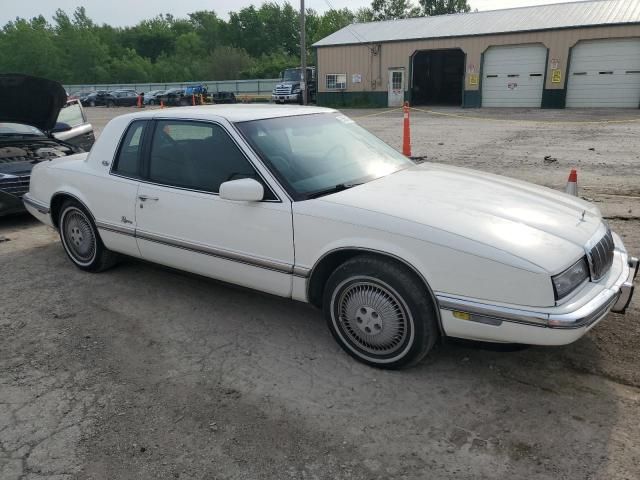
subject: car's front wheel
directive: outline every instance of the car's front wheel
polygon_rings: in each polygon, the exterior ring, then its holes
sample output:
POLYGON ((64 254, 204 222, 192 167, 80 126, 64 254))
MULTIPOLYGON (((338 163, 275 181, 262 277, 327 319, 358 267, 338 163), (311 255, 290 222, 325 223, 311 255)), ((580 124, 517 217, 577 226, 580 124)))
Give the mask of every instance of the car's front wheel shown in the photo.
POLYGON ((106 248, 100 238, 95 225, 89 214, 78 202, 70 200, 65 202, 60 210, 58 226, 62 244, 67 255, 74 264, 80 269, 93 272, 100 272, 114 265, 117 260, 117 255, 106 248))
POLYGON ((151 99, 148 101, 148 105, 152 106, 155 105, 155 100, 151 99))
POLYGON ((375 367, 393 369, 414 365, 424 358, 434 345, 439 335, 434 304, 427 289, 414 273, 396 262, 368 255, 362 255, 349 260, 335 270, 328 280, 324 290, 323 306, 328 326, 335 339, 346 352, 358 360, 375 367))

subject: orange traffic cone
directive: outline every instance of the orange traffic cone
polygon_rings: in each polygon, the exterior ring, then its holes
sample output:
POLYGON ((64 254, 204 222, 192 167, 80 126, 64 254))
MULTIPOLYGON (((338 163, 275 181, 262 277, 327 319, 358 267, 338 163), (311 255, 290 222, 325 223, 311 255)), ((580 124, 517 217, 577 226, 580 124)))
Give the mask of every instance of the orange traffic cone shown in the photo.
POLYGON ((192 94, 192 106, 195 106, 196 104, 195 100, 195 96, 196 95, 192 94))
POLYGON ((165 107, 164 104, 163 100, 160 100, 160 108, 163 109, 165 107))
POLYGON ((568 181, 565 188, 565 193, 575 196, 578 196, 577 173, 577 169, 572 169, 569 175, 568 181))
POLYGON ((141 95, 138 95, 137 98, 137 108, 141 108, 142 106, 142 99, 141 95))
POLYGON ((402 152, 404 156, 411 157, 411 149, 410 126, 409 103, 405 101, 403 108, 403 115, 404 119, 403 130, 403 143, 402 152))

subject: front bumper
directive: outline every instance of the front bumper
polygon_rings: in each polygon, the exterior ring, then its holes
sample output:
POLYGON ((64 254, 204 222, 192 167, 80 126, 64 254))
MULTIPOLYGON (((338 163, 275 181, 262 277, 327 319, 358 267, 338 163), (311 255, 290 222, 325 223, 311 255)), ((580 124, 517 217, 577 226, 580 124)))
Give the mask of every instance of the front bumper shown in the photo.
POLYGON ((616 313, 625 313, 627 308, 631 301, 634 291, 634 280, 637 278, 640 262, 638 258, 632 257, 628 259, 629 273, 627 280, 620 286, 620 293, 617 300, 612 307, 612 311, 616 313))
POLYGON ((51 215, 49 205, 42 202, 31 197, 30 193, 26 193, 21 199, 23 204, 27 211, 37 219, 43 223, 47 225, 52 227, 54 226, 51 215))
POLYGON ((531 309, 524 307, 501 305, 493 305, 471 299, 455 297, 445 294, 436 294, 440 308, 443 328, 446 334, 450 336, 486 341, 546 345, 560 345, 570 343, 578 339, 605 317, 609 312, 624 313, 632 298, 634 290, 634 281, 637 277, 639 261, 634 257, 629 257, 620 242, 615 254, 618 264, 611 270, 611 277, 605 285, 598 286, 599 291, 587 299, 578 296, 566 304, 558 307, 531 309))
POLYGON ((297 94, 272 94, 272 101, 275 103, 282 103, 297 102, 299 98, 299 94, 295 93, 297 94))

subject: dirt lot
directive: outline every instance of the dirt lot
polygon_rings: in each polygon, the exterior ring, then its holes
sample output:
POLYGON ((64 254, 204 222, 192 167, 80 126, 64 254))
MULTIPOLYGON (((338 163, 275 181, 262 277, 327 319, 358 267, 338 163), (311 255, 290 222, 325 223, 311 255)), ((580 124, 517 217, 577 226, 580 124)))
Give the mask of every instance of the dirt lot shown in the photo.
MULTIPOLYGON (((0 243, 0 479, 349 479, 503 478, 640 479, 640 302, 637 298, 626 316, 611 315, 583 339, 567 347, 506 351, 477 344, 446 341, 420 366, 404 372, 383 372, 356 363, 338 349, 325 327, 320 313, 306 306, 131 260, 102 275, 83 274, 67 261, 55 233, 24 216, 0 219, 0 235, 10 240, 0 243)), ((640 124, 638 111, 440 111, 412 113, 413 154, 432 160, 490 171, 561 188, 572 165, 579 168, 583 195, 596 201, 632 252, 640 253, 640 124)), ((372 132, 400 147, 400 112, 345 111, 372 132)), ((98 131, 113 114, 127 111, 95 108, 88 112, 98 131)))

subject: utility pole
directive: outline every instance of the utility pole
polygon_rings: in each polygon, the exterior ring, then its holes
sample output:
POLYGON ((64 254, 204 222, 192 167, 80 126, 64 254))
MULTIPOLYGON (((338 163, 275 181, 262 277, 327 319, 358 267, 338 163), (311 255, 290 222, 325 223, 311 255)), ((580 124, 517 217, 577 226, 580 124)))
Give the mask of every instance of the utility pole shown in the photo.
POLYGON ((307 104, 307 79, 306 64, 307 66, 306 57, 306 49, 305 16, 305 11, 304 0, 301 0, 300 5, 300 18, 301 60, 301 86, 302 104, 305 105, 307 104))

